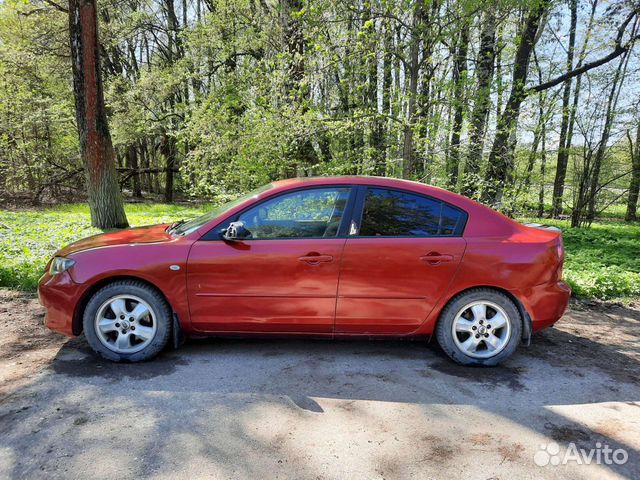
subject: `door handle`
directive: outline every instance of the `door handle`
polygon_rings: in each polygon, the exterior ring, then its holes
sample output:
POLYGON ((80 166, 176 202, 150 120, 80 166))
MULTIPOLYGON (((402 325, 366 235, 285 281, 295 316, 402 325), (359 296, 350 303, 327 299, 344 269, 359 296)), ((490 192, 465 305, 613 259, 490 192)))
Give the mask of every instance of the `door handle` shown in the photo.
POLYGON ((437 252, 431 252, 428 254, 420 257, 420 260, 426 262, 430 265, 435 266, 441 264, 441 263, 452 262, 454 258, 453 255, 445 254, 440 254, 437 252))
POLYGON ((303 256, 298 258, 299 261, 304 262, 310 265, 318 265, 321 263, 333 262, 333 257, 329 255, 320 255, 318 254, 314 255, 310 254, 310 255, 303 256))

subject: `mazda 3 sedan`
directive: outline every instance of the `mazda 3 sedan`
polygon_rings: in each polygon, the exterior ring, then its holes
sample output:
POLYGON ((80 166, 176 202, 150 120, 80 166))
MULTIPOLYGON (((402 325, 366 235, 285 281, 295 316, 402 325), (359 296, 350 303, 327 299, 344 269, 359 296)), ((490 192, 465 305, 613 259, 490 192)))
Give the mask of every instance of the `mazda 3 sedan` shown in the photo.
POLYGON ((563 246, 560 231, 539 226, 525 226, 463 196, 419 183, 395 179, 366 177, 326 177, 276 181, 193 220, 111 232, 83 239, 56 252, 39 284, 39 299, 47 310, 45 325, 51 329, 69 336, 84 334, 92 349, 111 361, 144 361, 157 355, 170 342, 177 344, 183 336, 260 335, 303 335, 325 337, 435 337, 449 357, 464 365, 495 365, 509 357, 520 343, 528 344, 532 333, 553 324, 564 314, 571 290, 562 280, 563 246))

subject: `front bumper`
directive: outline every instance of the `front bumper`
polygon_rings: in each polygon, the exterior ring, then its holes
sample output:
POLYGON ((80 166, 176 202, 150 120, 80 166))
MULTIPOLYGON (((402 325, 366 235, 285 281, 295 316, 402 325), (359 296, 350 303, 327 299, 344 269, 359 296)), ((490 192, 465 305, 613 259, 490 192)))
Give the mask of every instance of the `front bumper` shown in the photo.
POLYGON ((525 309, 532 319, 532 331, 536 332, 544 328, 551 326, 561 318, 567 308, 571 293, 571 289, 568 284, 562 281, 554 283, 538 285, 519 292, 517 295, 521 300, 525 309))
POLYGON ((41 277, 38 287, 38 297, 39 301, 46 309, 46 313, 44 321, 44 325, 50 329, 68 336, 74 336, 73 325, 73 319, 76 306, 82 294, 82 290, 81 286, 73 281, 67 270, 60 274, 52 276, 47 272, 41 277))

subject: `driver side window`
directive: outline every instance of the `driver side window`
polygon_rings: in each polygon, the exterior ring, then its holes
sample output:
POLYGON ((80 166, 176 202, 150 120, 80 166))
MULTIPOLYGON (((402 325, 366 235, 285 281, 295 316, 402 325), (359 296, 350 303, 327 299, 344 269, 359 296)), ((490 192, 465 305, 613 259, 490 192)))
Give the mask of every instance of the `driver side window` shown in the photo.
POLYGON ((240 215, 238 219, 250 233, 249 239, 261 239, 322 238, 329 238, 337 236, 349 194, 350 188, 329 187, 301 190, 281 195, 266 201, 248 210, 240 215))

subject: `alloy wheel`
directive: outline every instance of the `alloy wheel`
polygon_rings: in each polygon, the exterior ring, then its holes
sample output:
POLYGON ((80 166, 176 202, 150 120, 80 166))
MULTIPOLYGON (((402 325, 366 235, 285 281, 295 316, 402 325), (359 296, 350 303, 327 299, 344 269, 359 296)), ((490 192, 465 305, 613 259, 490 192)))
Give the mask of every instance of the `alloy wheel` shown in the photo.
POLYGON ((118 353, 135 353, 145 348, 154 339, 157 329, 156 315, 150 305, 139 297, 131 295, 117 295, 104 302, 97 311, 95 319, 95 331, 100 342, 112 351, 118 353))
POLYGON ((458 311, 452 324, 452 333, 455 344, 464 354, 474 358, 490 358, 501 352, 508 344, 511 334, 511 326, 509 317, 503 308, 493 302, 485 301, 477 301, 466 305, 458 311))

